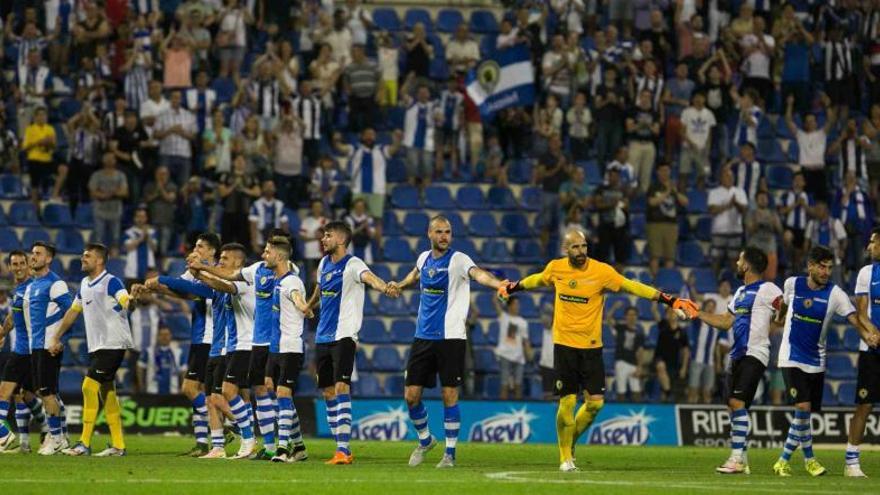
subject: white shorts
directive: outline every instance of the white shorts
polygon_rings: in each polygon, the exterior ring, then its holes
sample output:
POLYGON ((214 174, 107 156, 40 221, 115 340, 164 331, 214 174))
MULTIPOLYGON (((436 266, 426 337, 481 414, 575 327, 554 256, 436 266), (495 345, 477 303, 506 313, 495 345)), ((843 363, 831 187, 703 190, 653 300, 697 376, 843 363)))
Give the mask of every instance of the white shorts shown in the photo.
POLYGON ((635 393, 640 393, 642 390, 640 378, 634 376, 637 370, 636 366, 630 363, 618 359, 615 363, 615 374, 614 378, 615 390, 617 394, 622 395, 626 394, 628 390, 635 393))

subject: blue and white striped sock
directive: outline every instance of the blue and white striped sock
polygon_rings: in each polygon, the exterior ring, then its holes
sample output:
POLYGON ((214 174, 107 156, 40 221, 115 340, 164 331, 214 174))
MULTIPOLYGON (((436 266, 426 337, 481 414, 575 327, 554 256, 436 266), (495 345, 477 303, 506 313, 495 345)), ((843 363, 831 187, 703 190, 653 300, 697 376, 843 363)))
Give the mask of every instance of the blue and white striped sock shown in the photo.
POLYGON ((800 434, 800 441, 805 461, 814 458, 814 454, 812 446, 812 437, 810 419, 811 413, 807 411, 801 411, 799 410, 795 412, 795 418, 798 422, 798 430, 800 434))
POLYGON ((60 416, 51 415, 48 417, 49 431, 50 435, 55 438, 60 440, 62 434, 62 425, 60 416))
POLYGON ((351 422, 352 412, 351 397, 347 394, 340 394, 336 396, 337 404, 337 451, 341 452, 347 455, 351 454, 350 448, 351 422))
POLYGON ((263 438, 263 446, 267 451, 272 452, 276 451, 275 428, 275 424, 276 416, 275 407, 269 395, 256 397, 257 408, 256 409, 256 416, 259 426, 260 432, 263 438))
POLYGON ((269 392, 268 390, 268 395, 272 404, 276 419, 278 416, 279 418, 279 413, 280 409, 279 405, 277 401, 278 399, 275 393, 275 392, 270 390, 269 392))
POLYGON ((848 443, 846 449, 846 456, 845 460, 847 466, 860 466, 860 446, 848 443))
POLYGON ((291 398, 291 406, 292 414, 290 430, 290 442, 295 446, 299 446, 303 445, 303 439, 301 431, 300 422, 297 410, 291 398))
POLYGON ((29 444, 29 426, 31 418, 31 412, 27 405, 21 402, 16 402, 16 407, 15 416, 18 432, 20 436, 20 444, 29 444))
POLYGON ((731 415, 731 443, 732 451, 731 455, 735 457, 742 457, 746 448, 747 436, 750 424, 750 417, 747 409, 742 409, 734 410, 731 415))
POLYGON ((781 457, 784 461, 789 461, 800 444, 800 430, 796 429, 799 424, 796 417, 792 419, 781 457))
POLYGON ((278 441, 279 447, 285 448, 289 448, 290 438, 293 419, 293 404, 291 398, 281 397, 277 399, 279 409, 278 424, 278 441))
POLYGON ((48 427, 46 415, 45 415, 42 402, 38 397, 34 396, 31 400, 26 403, 31 412, 34 421, 38 423, 43 431, 47 431, 48 427))
POLYGON ((337 398, 334 397, 333 399, 326 400, 326 412, 328 424, 331 434, 334 440, 336 440, 337 432, 337 409, 338 403, 337 398))
POLYGON ((206 403, 206 398, 204 393, 200 393, 192 400, 192 406, 193 412, 192 419, 195 437, 197 443, 201 443, 208 444, 208 439, 209 428, 208 421, 208 411, 206 403))
POLYGON ((446 448, 445 453, 454 459, 456 454, 456 446, 460 429, 460 412, 458 404, 450 407, 444 407, 444 421, 446 448))
POLYGON ((0 437, 6 437, 11 431, 7 428, 7 423, 6 423, 8 416, 10 405, 9 401, 0 401, 0 437))
POLYGON ((418 433, 420 446, 427 447, 431 441, 431 436, 428 425, 428 416, 424 403, 420 402, 416 405, 409 408, 409 416, 418 433))
POLYGON ((60 411, 60 417, 62 433, 64 435, 68 434, 67 422, 66 409, 65 405, 59 393, 56 397, 59 405, 60 411))
POLYGON ((223 428, 218 429, 210 429, 211 443, 213 448, 225 448, 225 437, 223 428))
POLYGON ((254 438, 253 430, 249 414, 248 413, 249 409, 240 396, 236 395, 229 403, 230 408, 241 433, 242 440, 250 440, 254 438))

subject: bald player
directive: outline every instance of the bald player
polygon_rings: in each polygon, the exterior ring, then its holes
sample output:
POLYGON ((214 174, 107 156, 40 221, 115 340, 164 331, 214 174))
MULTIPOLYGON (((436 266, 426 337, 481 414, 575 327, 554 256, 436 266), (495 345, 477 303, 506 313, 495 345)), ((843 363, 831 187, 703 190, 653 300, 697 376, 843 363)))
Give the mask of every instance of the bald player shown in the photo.
POLYGON ((543 287, 553 287, 555 295, 553 333, 554 349, 554 365, 557 375, 556 390, 560 397, 557 415, 557 430, 560 453, 560 470, 564 472, 577 471, 574 461, 574 446, 599 413, 604 404, 605 376, 602 349, 602 327, 605 293, 623 291, 647 299, 665 304, 677 310, 680 316, 692 318, 699 314, 696 304, 687 299, 679 299, 642 283, 625 278, 609 265, 588 257, 587 239, 582 231, 570 230, 565 234, 563 248, 568 256, 550 261, 541 273, 532 274, 519 281, 505 283, 498 290, 498 297, 504 300, 516 292, 543 287), (577 396, 583 390, 584 404, 575 412, 577 396))

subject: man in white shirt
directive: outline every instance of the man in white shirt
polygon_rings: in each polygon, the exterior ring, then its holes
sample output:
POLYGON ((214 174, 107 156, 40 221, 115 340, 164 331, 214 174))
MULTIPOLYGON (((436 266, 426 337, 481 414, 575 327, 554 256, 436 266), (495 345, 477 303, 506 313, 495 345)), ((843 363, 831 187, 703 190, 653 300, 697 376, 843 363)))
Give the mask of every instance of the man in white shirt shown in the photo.
POLYGON ((151 127, 155 122, 159 115, 167 111, 170 105, 168 101, 162 94, 162 82, 153 80, 148 84, 148 98, 141 104, 139 112, 141 119, 145 126, 151 127))
POLYGON ((542 62, 542 73, 544 86, 548 93, 552 94, 558 97, 562 108, 568 108, 570 100, 572 73, 572 66, 570 58, 565 50, 565 38, 561 35, 555 35, 552 40, 552 49, 548 51, 543 55, 542 62))
MULTIPOLYGON (((712 129, 717 123, 713 112, 705 106, 705 94, 698 92, 692 96, 692 106, 686 107, 680 116, 684 131, 679 167, 679 184, 685 186, 689 183, 688 179, 691 173, 695 173, 698 187, 701 187, 709 171, 711 146, 710 134, 712 129)), ((686 191, 686 186, 680 188, 686 191)))
POLYGON ((741 68, 744 75, 743 88, 752 87, 758 92, 765 104, 769 103, 773 90, 773 85, 770 74, 771 57, 775 47, 775 42, 772 36, 765 33, 765 20, 761 17, 755 17, 753 21, 753 32, 743 36, 740 41, 743 57, 741 68))
POLYGON ((446 49, 446 54, 447 62, 451 71, 456 72, 463 73, 474 67, 481 58, 478 44, 470 37, 466 23, 462 23, 457 27, 453 38, 449 40, 446 49))
POLYGON ((809 221, 805 230, 805 248, 808 253, 810 248, 817 245, 827 247, 832 250, 835 256, 835 262, 832 275, 834 282, 838 285, 843 285, 842 269, 841 264, 844 259, 848 240, 846 230, 840 219, 831 216, 827 202, 817 201, 813 210, 814 218, 809 221))
POLYGON ((728 165, 721 169, 721 176, 719 186, 710 190, 708 197, 709 213, 713 216, 712 225, 712 247, 713 267, 717 275, 722 266, 726 263, 732 267, 738 256, 742 245, 743 223, 743 214, 748 206, 748 199, 744 190, 734 185, 734 179, 732 171, 728 165))
POLYGON ((266 241, 268 233, 276 229, 288 230, 288 224, 289 220, 283 202, 275 197, 276 189, 273 180, 267 180, 262 183, 261 191, 262 196, 252 203, 249 214, 252 248, 255 253, 261 252, 266 241))
POLYGON ((176 91, 171 94, 170 107, 159 115, 156 123, 154 136, 160 143, 159 151, 161 164, 167 167, 172 174, 178 187, 183 187, 189 179, 192 164, 191 162, 193 153, 192 142, 195 138, 198 130, 194 115, 188 110, 182 107, 182 91, 176 91))
POLYGON ((790 132, 796 139, 799 153, 798 161, 806 181, 806 192, 816 200, 829 200, 828 185, 825 166, 827 135, 835 120, 835 113, 826 94, 821 99, 823 105, 826 110, 827 118, 824 126, 819 129, 817 119, 814 114, 807 114, 804 118, 803 129, 798 128, 793 119, 792 115, 794 103, 794 95, 789 95, 786 100, 785 122, 790 132))
POLYGON ((500 399, 506 401, 512 389, 514 400, 521 400, 524 370, 527 359, 531 357, 532 351, 529 340, 527 321, 519 313, 519 301, 515 298, 510 298, 505 309, 495 298, 494 300, 498 316, 499 335, 495 353, 499 363, 501 384, 500 399))

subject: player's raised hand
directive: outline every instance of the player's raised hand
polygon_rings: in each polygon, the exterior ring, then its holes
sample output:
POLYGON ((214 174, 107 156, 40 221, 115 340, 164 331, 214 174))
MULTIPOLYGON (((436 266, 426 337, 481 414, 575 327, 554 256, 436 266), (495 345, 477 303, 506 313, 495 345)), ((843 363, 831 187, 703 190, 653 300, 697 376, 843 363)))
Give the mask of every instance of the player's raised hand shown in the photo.
POLYGON ((684 313, 689 321, 690 320, 694 319, 698 316, 699 312, 699 308, 696 303, 689 299, 684 299, 678 298, 672 305, 673 309, 678 310, 684 313))

